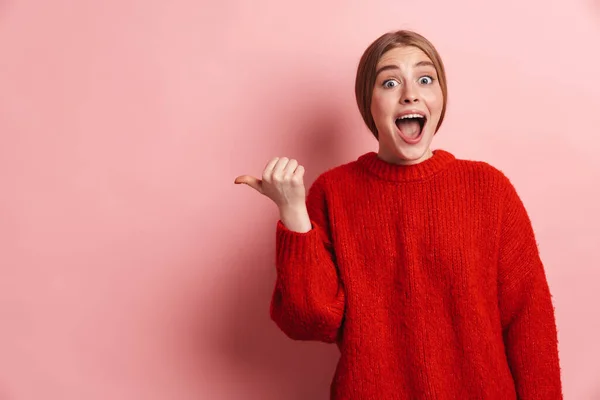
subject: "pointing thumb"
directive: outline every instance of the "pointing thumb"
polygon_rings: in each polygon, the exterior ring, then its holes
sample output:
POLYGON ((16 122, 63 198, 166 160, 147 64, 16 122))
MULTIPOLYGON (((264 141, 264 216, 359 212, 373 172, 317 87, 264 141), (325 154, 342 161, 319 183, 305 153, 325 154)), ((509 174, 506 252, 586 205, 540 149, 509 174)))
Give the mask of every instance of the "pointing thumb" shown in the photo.
POLYGON ((262 182, 261 180, 251 176, 247 175, 243 175, 236 178, 234 183, 237 184, 245 184, 251 187, 256 190, 260 193, 262 194, 262 182))

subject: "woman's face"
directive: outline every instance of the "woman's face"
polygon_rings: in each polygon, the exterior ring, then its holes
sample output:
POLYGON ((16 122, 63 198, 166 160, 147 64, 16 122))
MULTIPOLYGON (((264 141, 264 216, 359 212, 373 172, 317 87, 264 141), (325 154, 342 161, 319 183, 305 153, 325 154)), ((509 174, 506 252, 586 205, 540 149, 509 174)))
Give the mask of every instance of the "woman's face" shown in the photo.
POLYGON ((383 55, 377 65, 377 75, 371 103, 371 112, 378 131, 379 155, 383 160, 397 164, 416 164, 432 156, 430 146, 443 108, 443 95, 434 65, 427 55, 417 47, 405 46, 390 50, 383 55))

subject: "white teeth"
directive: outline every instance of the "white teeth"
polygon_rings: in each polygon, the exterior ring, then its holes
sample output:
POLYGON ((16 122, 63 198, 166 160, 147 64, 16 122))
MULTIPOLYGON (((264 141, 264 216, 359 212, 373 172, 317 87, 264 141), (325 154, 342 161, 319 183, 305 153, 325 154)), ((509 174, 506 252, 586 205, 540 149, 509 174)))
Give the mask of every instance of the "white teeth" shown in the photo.
POLYGON ((399 119, 416 118, 424 118, 424 116, 419 114, 407 114, 409 115, 404 115, 398 118, 399 119))

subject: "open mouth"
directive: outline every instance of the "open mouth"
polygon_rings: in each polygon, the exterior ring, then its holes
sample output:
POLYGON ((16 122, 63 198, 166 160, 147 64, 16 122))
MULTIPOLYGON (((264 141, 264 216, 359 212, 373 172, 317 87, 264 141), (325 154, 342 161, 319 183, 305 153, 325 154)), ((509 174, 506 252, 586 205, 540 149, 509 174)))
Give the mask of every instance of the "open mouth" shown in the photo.
POLYGON ((403 140, 409 143, 417 143, 420 139, 422 135, 423 129, 428 119, 423 115, 414 113, 412 114, 407 114, 396 118, 395 123, 403 140))

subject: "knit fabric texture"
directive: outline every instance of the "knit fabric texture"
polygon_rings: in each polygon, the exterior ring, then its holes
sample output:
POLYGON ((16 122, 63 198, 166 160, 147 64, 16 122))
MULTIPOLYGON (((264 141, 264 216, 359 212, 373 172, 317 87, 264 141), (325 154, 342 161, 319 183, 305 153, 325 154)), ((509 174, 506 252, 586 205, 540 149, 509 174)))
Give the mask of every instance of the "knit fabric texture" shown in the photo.
POLYGON ((270 316, 285 334, 295 340, 311 340, 338 344, 340 356, 331 385, 332 400, 464 400, 468 399, 503 400, 562 400, 556 324, 552 299, 530 219, 513 185, 501 171, 484 162, 457 159, 452 153, 439 149, 430 158, 416 165, 403 166, 386 163, 373 152, 322 173, 308 189, 307 203, 312 229, 305 233, 292 232, 279 220, 276 227, 276 282, 270 306, 270 316))

